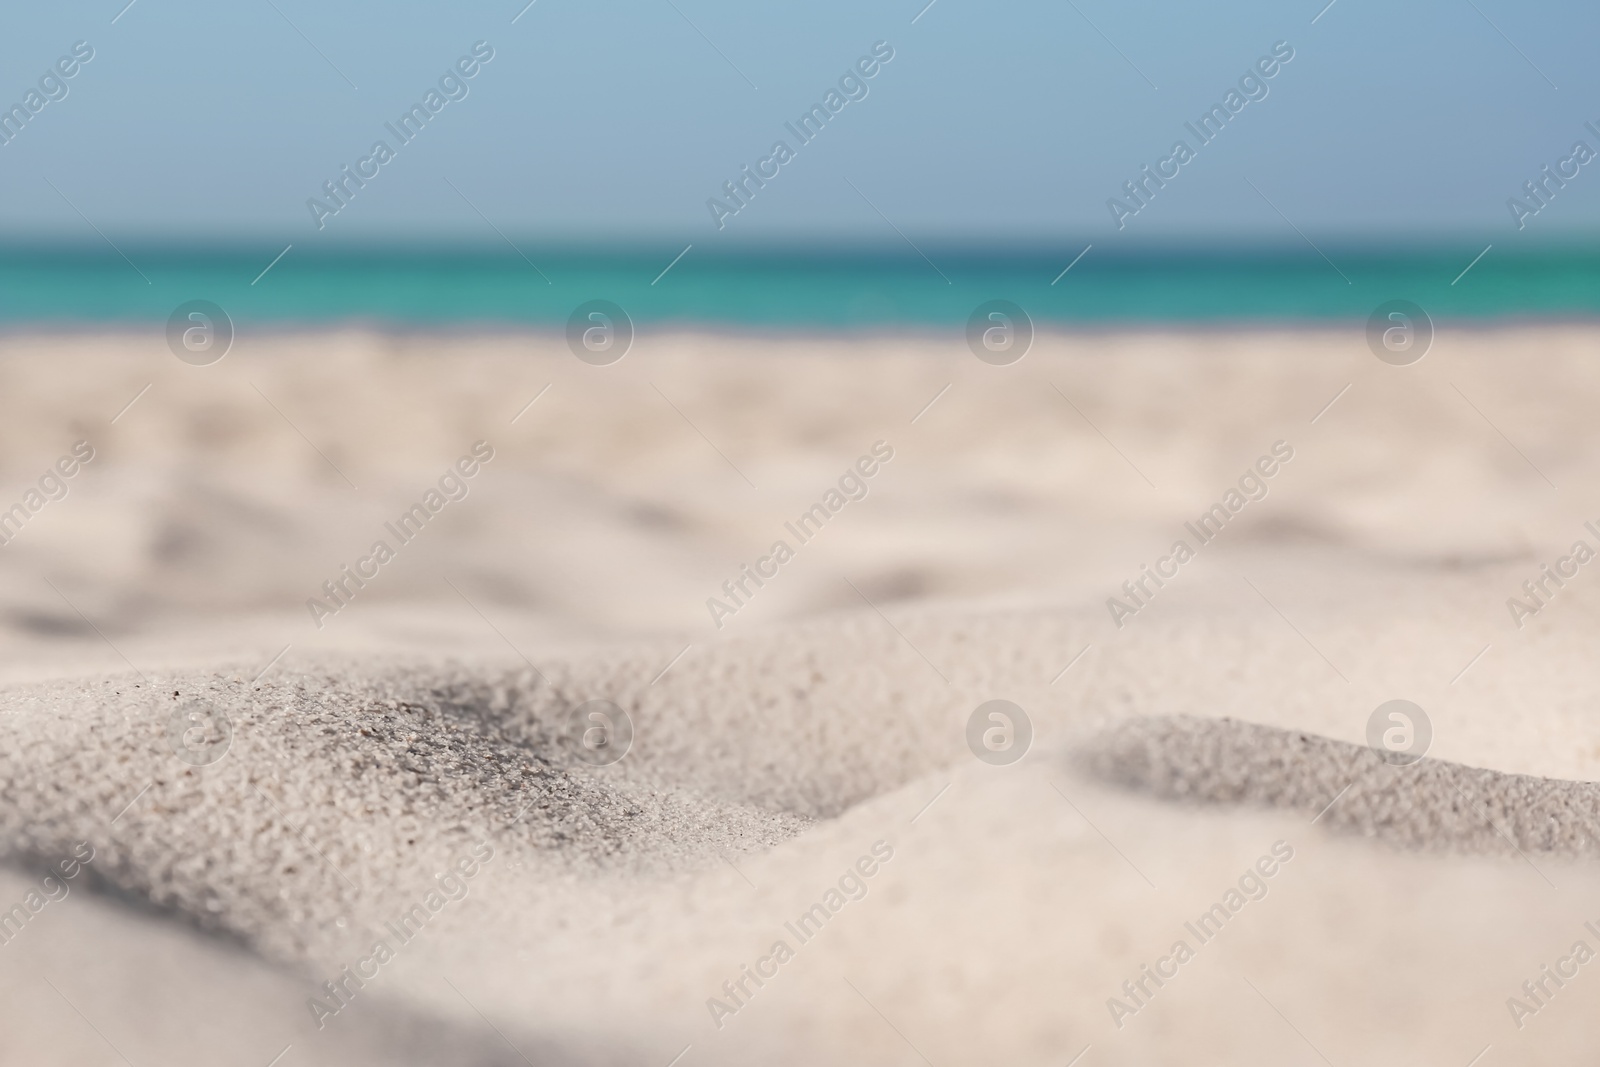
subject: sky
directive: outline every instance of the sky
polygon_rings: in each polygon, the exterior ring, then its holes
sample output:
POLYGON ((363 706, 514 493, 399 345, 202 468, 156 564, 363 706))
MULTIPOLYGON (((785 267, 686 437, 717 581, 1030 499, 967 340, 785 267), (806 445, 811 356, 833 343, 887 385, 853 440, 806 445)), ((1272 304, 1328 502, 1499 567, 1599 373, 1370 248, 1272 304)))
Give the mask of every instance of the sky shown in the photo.
POLYGON ((573 244, 697 241, 726 248, 789 242, 972 242, 989 245, 1087 240, 1116 244, 1206 242, 1503 240, 1506 246, 1600 233, 1600 162, 1583 168, 1519 229, 1506 201, 1583 139, 1600 150, 1600 69, 1590 55, 1600 22, 1595 5, 1541 0, 1235 1, 1220 4, 878 0, 736 3, 726 0, 476 0, 364 3, 317 0, 71 0, 10 10, 0 45, 0 107, 20 103, 80 40, 94 53, 0 152, 0 240, 15 242, 152 241, 292 241, 329 250, 387 240, 494 242, 500 235, 573 244), (894 53, 808 144, 786 130, 880 42, 894 53), (1294 53, 1207 145, 1186 131, 1281 41, 1294 53), (479 43, 494 53, 408 144, 386 130, 479 43), (1138 211, 1116 219, 1107 202, 1184 137, 1197 151, 1138 211), (356 166, 382 138, 395 152, 336 213, 307 206, 346 165, 356 166), (738 212, 716 216, 708 203, 746 165, 778 168, 738 212), (782 138, 794 158, 761 165, 782 138))

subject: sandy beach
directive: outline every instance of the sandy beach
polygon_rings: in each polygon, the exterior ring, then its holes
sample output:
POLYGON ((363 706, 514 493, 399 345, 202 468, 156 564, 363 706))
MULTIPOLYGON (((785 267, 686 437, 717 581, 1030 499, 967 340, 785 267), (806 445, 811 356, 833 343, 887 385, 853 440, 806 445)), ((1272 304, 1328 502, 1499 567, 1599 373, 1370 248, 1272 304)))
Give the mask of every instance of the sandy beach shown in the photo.
POLYGON ((584 365, 555 334, 340 331, 243 336, 224 361, 200 368, 174 360, 159 332, 11 333, 0 345, 0 517, 0 626, 8 653, 0 663, 0 992, 12 1006, 0 1063, 169 1064, 1131 1064, 1260 1060, 1288 1064, 1577 1063, 1600 995, 1600 789, 1600 674, 1588 665, 1600 587, 1577 542, 1600 550, 1592 325, 1441 328, 1427 359, 1402 368, 1375 360, 1359 327, 1043 333, 1019 364, 975 361, 958 335, 644 332, 619 364, 584 365), (986 762, 968 742, 974 709, 996 699, 1025 710, 1032 738, 1012 762, 986 762), (1388 763, 1370 747, 1373 712, 1392 699, 1422 708, 1429 736, 1421 762, 1388 763), (604 724, 623 755, 584 748, 589 709, 615 707, 604 724))

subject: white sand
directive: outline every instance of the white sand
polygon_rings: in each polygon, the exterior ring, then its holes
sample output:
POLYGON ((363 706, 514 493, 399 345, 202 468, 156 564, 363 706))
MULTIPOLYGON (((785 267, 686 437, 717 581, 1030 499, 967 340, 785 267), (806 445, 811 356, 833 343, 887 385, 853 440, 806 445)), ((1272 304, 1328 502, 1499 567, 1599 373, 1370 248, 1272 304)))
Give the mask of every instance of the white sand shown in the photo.
POLYGON ((10 643, 0 709, 4 907, 81 839, 97 858, 0 951, 0 982, 24 1021, 0 1035, 3 1062, 229 1062, 330 1063, 669 1063, 825 1062, 1066 1064, 1179 1062, 1404 1063, 1574 1062, 1600 991, 1586 965, 1518 1028, 1505 1002, 1600 922, 1586 802, 1593 795, 1480 772, 1600 780, 1600 689, 1587 626, 1600 604, 1587 567, 1521 632, 1504 601, 1584 532, 1600 381, 1581 328, 1450 334, 1415 368, 1381 366, 1351 332, 1052 337, 1015 368, 987 368, 944 339, 645 338, 621 365, 591 369, 542 339, 249 338, 214 369, 181 366, 152 338, 9 338, 0 362, 4 486, 14 498, 78 438, 95 441, 96 459, 0 553, 0 609, 10 643), (1270 488, 1120 631, 1103 604, 1280 438, 1297 450, 1270 488), (478 438, 495 442, 496 459, 320 631, 303 606, 478 438), (703 604, 879 438, 896 458, 719 633, 703 604), (1298 734, 1361 744, 1372 708, 1400 696, 1428 710, 1439 764, 1363 784, 1311 826, 1351 752, 1298 734), (320 1032, 306 1001, 485 839, 495 854, 320 1032), (1294 857, 1119 1030, 1106 1006, 1280 840, 1294 857), (621 764, 591 769, 557 738, 571 706, 598 697, 628 709, 637 738, 621 764), (1021 703, 1036 727, 1032 751, 1011 768, 979 764, 963 743, 967 714, 995 696, 1021 703), (186 765, 167 742, 172 709, 195 699, 226 714, 234 740, 216 764, 186 765), (880 840, 894 854, 805 945, 786 930, 880 840), (783 937, 795 954, 718 1029, 706 1004, 783 937), (1461 780, 1499 804, 1497 829, 1448 804, 1461 780), (1228 717, 1293 733, 1150 722, 1147 716, 1228 717))

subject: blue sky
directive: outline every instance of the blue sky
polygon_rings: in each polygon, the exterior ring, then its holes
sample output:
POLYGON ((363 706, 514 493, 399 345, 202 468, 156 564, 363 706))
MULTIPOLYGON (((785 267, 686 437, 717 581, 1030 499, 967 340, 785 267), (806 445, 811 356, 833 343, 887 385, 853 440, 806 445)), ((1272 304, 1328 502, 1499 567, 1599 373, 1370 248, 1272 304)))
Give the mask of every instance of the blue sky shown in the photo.
POLYGON ((1519 233, 1505 201, 1581 137, 1600 147, 1583 122, 1600 119, 1600 67, 1591 59, 1600 19, 1594 5, 1503 0, 1370 0, 1125 4, 1096 0, 977 4, 973 0, 747 3, 718 0, 536 0, 363 4, 305 0, 135 0, 76 0, 9 11, 0 47, 0 104, 16 103, 77 40, 88 40, 97 54, 0 154, 0 232, 11 239, 94 240, 91 225, 114 237, 174 240, 278 239, 337 246, 390 238, 497 241, 492 226, 514 236, 569 241, 879 241, 895 227, 919 241, 1295 241, 1294 226, 1316 238, 1419 240, 1487 234, 1510 243, 1595 233, 1600 216, 1600 162, 1586 167, 1519 233), (320 231, 305 202, 376 139, 479 39, 490 42, 496 57, 320 231), (1105 201, 1157 159, 1277 41, 1289 41, 1296 58, 1120 232, 1105 201), (720 232, 705 202, 769 147, 877 41, 888 41, 895 58, 720 232))

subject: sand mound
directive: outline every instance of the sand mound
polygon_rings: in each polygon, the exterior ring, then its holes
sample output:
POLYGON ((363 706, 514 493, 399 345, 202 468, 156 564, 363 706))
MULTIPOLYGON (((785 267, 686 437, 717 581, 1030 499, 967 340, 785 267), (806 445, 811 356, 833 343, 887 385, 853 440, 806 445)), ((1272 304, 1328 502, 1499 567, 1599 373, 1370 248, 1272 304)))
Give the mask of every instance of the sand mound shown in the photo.
POLYGON ((1539 852, 1589 858, 1600 856, 1600 784, 1504 773, 1430 758, 1399 767, 1371 748, 1303 732, 1222 719, 1180 716, 1128 720, 1105 732, 1077 754, 1085 767, 1103 779, 1170 799, 1207 803, 1247 803, 1321 813, 1318 822, 1331 828, 1383 839, 1408 848, 1483 853, 1539 852))
MULTIPOLYGON (((0 884, 11 901, 81 838, 97 849, 83 876, 134 908, 84 893, 41 914, 0 956, 0 975, 45 1023, 16 1047, 45 1046, 52 1026, 79 1025, 88 1063, 98 1042, 40 971, 137 1062, 257 1062, 354 1063, 666 1063, 691 1046, 682 1063, 920 1062, 907 1043, 946 1063, 1065 1062, 1091 1042, 1102 1063, 1167 1062, 1198 1043, 1235 1059, 1289 1057, 1297 1040, 1231 971, 1249 978, 1338 1062, 1401 1062, 1458 1035, 1460 1020, 1439 1005, 1471 1002, 1486 1019, 1529 970, 1527 945, 1569 946, 1583 909, 1527 908, 1530 892, 1586 898, 1600 875, 1540 855, 1590 856, 1591 787, 1432 760, 1396 769, 1369 750, 1307 731, 1364 720, 1366 700, 1293 708, 1296 681, 1282 682, 1285 729, 1192 718, 1128 719, 1079 749, 1084 729, 1153 701, 1135 698, 1149 650, 1173 645, 1161 628, 1088 656, 1052 691, 1048 682, 1085 638, 1077 611, 897 612, 895 629, 867 610, 698 646, 661 674, 681 646, 641 645, 536 661, 292 655, 269 672, 173 668, 0 690, 0 839, 20 874, 0 884), (1181 982, 1135 1021, 1116 1028, 1105 1001, 1280 838, 1294 847, 1295 861, 1196 966, 1210 977, 1181 982), (962 733, 976 700, 1012 695, 1035 717, 1035 750, 1009 768, 977 762, 962 733), (582 764, 570 742, 572 709, 594 698, 614 699, 634 719, 634 749, 613 767, 582 764), (804 944, 789 929, 880 839, 895 858, 804 944), (230 744, 214 763, 185 763, 173 745, 172 722, 198 705, 221 713, 230 744), (308 1006, 384 937, 400 951, 332 1020, 316 1019, 308 1006), (782 937, 799 955, 727 1019, 706 1007, 782 937), (482 869, 403 946, 392 926, 465 861, 482 869), (1349 997, 1347 976, 1384 952, 1404 957, 1365 997, 1349 997), (216 1025, 153 1027, 142 1017, 213 1000, 216 1025), (1425 975, 1433 982, 1398 1035, 1379 1024, 1425 975), (173 958, 179 986, 143 963, 153 953, 173 958), (936 962, 989 960, 970 979, 936 962), (1386 850, 1324 824, 1406 845, 1386 850), (1498 830, 1539 864, 1530 872, 1498 830), (1076 759, 1100 780, 1062 772, 1076 759)), ((1240 691, 1238 674, 1209 645, 1193 650, 1169 705, 1200 710, 1240 691)), ((1284 660, 1299 638, 1243 628, 1216 637, 1284 660)), ((1494 764, 1494 730, 1445 738, 1461 761, 1494 764)), ((1582 1047, 1585 1023, 1541 1017, 1540 1048, 1582 1047)), ((1498 1037, 1487 1023, 1462 1060, 1498 1037)))
POLYGON ((97 852, 86 868, 93 883, 132 902, 171 912, 281 960, 335 959, 379 925, 375 917, 405 908, 487 840, 510 862, 532 859, 548 883, 597 874, 658 874, 717 862, 719 854, 768 847, 809 825, 803 816, 719 802, 666 783, 628 779, 611 768, 586 766, 555 738, 500 731, 470 698, 489 684, 462 668, 426 670, 369 662, 250 681, 231 672, 159 673, 22 687, 0 694, 7 743, 0 747, 0 848, 9 859, 48 862, 88 840, 97 852), (174 731, 198 730, 199 751, 178 743, 174 731))

